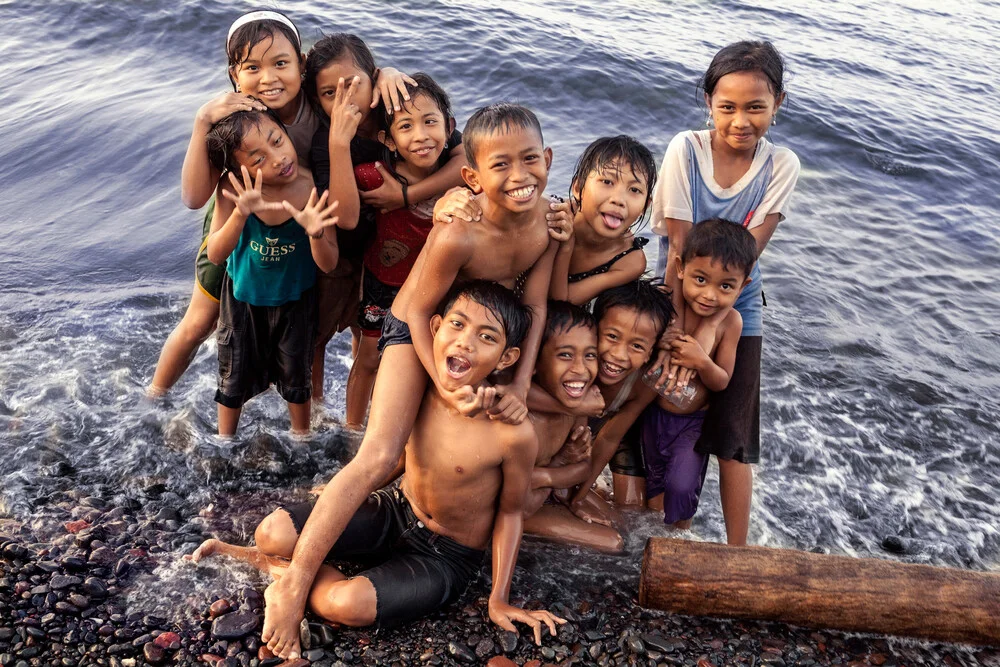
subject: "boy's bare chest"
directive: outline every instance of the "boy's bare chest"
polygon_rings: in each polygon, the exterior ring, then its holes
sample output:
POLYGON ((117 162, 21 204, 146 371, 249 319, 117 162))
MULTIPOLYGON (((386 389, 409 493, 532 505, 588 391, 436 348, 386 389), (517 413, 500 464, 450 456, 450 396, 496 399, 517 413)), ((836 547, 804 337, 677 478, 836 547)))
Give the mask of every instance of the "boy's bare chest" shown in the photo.
POLYGON ((522 234, 496 234, 484 235, 476 247, 471 260, 462 271, 464 278, 490 280, 503 283, 510 287, 519 275, 530 269, 544 253, 548 245, 548 234, 544 227, 540 230, 535 229, 527 230, 522 234))
POLYGON ((538 452, 535 463, 536 466, 546 466, 559 450, 563 447, 575 421, 575 417, 566 415, 559 415, 547 414, 532 414, 532 421, 538 441, 538 452))
POLYGON ((487 423, 480 427, 477 420, 469 419, 459 427, 458 423, 451 428, 416 432, 408 445, 408 470, 411 462, 437 483, 461 484, 465 482, 477 483, 488 472, 498 470, 502 462, 502 450, 492 424, 487 423))

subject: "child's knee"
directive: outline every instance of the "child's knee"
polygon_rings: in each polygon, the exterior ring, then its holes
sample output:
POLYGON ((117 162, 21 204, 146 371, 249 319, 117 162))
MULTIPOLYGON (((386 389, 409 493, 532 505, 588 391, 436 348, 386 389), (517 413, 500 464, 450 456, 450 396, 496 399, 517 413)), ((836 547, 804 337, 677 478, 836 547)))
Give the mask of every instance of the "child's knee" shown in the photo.
POLYGON ((201 344, 210 336, 215 329, 217 321, 217 317, 209 318, 203 314, 193 313, 189 312, 188 316, 184 317, 178 327, 179 331, 186 341, 196 344, 201 344))
POLYGON ((337 582, 320 595, 313 596, 311 602, 315 613, 330 621, 353 627, 364 627, 374 623, 377 615, 377 603, 376 592, 370 580, 364 577, 357 578, 337 582))
POLYGON ((287 512, 279 509, 274 511, 262 520, 255 531, 255 541, 258 549, 268 555, 284 558, 291 558, 298 536, 297 532, 291 518, 287 512))

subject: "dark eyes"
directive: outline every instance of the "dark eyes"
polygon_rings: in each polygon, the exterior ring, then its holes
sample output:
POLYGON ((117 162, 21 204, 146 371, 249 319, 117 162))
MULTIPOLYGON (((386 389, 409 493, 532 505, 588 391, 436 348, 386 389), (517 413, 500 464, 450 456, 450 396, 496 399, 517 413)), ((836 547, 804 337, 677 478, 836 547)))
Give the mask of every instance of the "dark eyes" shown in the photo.
POLYGON ((483 333, 480 337, 484 340, 491 343, 495 343, 497 341, 496 340, 492 335, 483 333))

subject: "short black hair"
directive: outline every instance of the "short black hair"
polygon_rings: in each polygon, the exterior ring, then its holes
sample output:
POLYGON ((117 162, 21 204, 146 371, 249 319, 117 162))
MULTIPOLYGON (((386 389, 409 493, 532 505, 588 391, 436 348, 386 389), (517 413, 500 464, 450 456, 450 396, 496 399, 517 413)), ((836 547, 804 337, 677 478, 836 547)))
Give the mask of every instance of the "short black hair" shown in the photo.
POLYGON ((584 308, 566 301, 558 300, 549 300, 547 306, 547 319, 541 340, 540 347, 545 345, 550 338, 556 335, 570 330, 576 327, 584 327, 596 331, 597 323, 593 315, 584 308))
POLYGON ((528 307, 521 303, 512 290, 496 282, 483 280, 475 280, 453 286, 442 302, 438 312, 442 315, 446 314, 458 299, 464 297, 484 307, 494 316, 504 329, 505 337, 505 350, 520 345, 526 335, 531 322, 531 315, 528 307))
POLYGON ((252 48, 266 39, 274 40, 277 32, 284 35, 294 47, 297 60, 296 64, 301 61, 301 43, 295 29, 280 21, 272 19, 265 19, 252 21, 243 25, 235 31, 229 39, 226 46, 230 80, 235 91, 238 83, 232 73, 247 59, 252 48))
POLYGON ((249 129, 255 127, 259 128, 264 118, 268 118, 275 122, 284 133, 286 129, 275 111, 268 109, 267 111, 249 110, 235 112, 223 118, 212 126, 206 136, 206 142, 209 159, 212 165, 221 172, 229 170, 238 172, 240 168, 234 154, 242 145, 244 137, 249 129))
POLYGON ((522 129, 533 130, 537 132, 542 143, 544 144, 540 123, 536 115, 529 109, 519 104, 507 102, 500 102, 478 109, 469 119, 463 131, 463 141, 467 161, 470 166, 477 167, 476 152, 482 139, 495 133, 503 131, 508 132, 513 129, 522 129))
POLYGON ((694 225, 686 237, 681 257, 682 265, 697 257, 707 257, 721 262, 724 268, 741 269, 747 278, 757 260, 757 249, 756 240, 750 232, 740 224, 719 218, 714 218, 694 225))
POLYGON ((634 176, 646 182, 646 197, 643 212, 636 221, 640 223, 644 222, 649 210, 656 181, 657 173, 654 157, 647 147, 632 137, 625 135, 620 135, 613 137, 601 137, 590 144, 584 151, 577 162, 570 186, 570 195, 572 199, 574 187, 582 190, 587 179, 592 172, 603 172, 615 164, 620 172, 628 164, 634 176))
MULTIPOLYGON (((349 55, 358 69, 366 73, 374 84, 378 72, 374 56, 365 42, 358 36, 348 33, 334 33, 323 37, 313 45, 306 58, 304 80, 304 87, 307 97, 315 109, 320 110, 316 81, 319 73, 332 62, 340 59, 345 55, 349 55)), ((324 112, 319 115, 328 122, 328 117, 324 112)))
POLYGON ((598 296, 594 306, 594 316, 597 322, 601 321, 609 309, 616 307, 624 307, 637 311, 640 315, 645 314, 650 315, 653 319, 657 329, 657 339, 661 336, 675 316, 675 312, 668 294, 660 288, 659 283, 649 279, 640 278, 636 280, 605 291, 598 296))

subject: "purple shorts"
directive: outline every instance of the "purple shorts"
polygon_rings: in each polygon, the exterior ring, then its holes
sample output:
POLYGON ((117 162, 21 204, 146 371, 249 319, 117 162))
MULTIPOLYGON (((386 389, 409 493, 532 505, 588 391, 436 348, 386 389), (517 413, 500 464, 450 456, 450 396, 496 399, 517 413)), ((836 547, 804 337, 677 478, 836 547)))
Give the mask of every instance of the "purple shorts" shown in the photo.
POLYGON ((647 497, 651 498, 664 493, 664 522, 669 525, 692 518, 696 511, 707 468, 709 456, 695 451, 695 444, 700 437, 705 414, 704 410, 686 415, 676 414, 665 411, 654 404, 645 411, 642 426, 642 443, 645 459, 647 483, 647 497))

